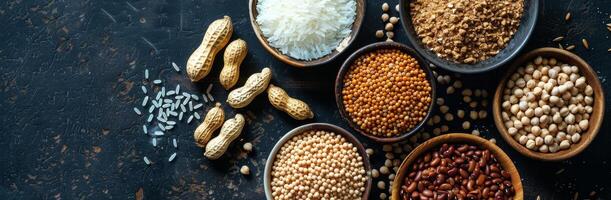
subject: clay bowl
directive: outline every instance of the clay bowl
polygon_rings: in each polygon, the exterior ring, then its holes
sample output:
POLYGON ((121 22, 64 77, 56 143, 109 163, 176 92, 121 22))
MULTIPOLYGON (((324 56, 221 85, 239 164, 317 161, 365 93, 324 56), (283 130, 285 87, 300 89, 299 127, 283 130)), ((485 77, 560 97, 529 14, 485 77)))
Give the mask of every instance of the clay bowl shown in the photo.
POLYGON ((363 47, 355 52, 344 62, 337 75, 335 83, 335 98, 341 117, 348 123, 350 127, 354 129, 361 134, 377 142, 384 143, 392 143, 404 140, 411 135, 417 132, 425 123, 432 114, 435 103, 433 102, 436 98, 436 82, 428 63, 415 51, 403 44, 395 42, 377 42, 363 47), (352 120, 343 103, 342 91, 344 86, 343 80, 354 61, 364 54, 373 51, 380 49, 398 49, 416 59, 423 70, 426 74, 429 83, 432 89, 431 94, 432 101, 431 102, 425 118, 416 126, 412 129, 394 137, 385 137, 375 136, 360 128, 352 120))
POLYGON ((277 59, 285 63, 295 67, 309 67, 321 65, 329 62, 333 60, 352 44, 356 39, 363 21, 365 14, 366 4, 365 0, 356 0, 356 15, 355 20, 352 25, 352 30, 349 36, 343 40, 340 44, 341 48, 337 48, 327 55, 317 59, 308 61, 296 59, 284 54, 277 49, 271 46, 270 45, 260 29, 259 25, 256 21, 257 15, 258 17, 257 4, 258 0, 249 0, 249 12, 251 25, 258 39, 265 49, 277 59))
POLYGON ((458 63, 436 56, 438 55, 423 44, 417 34, 412 23, 412 18, 409 9, 409 4, 414 0, 400 0, 400 13, 401 23, 406 33, 408 40, 414 48, 419 53, 426 59, 437 66, 453 72, 469 74, 480 73, 486 72, 497 68, 509 62, 518 55, 519 51, 523 48, 532 34, 539 14, 539 0, 525 0, 523 14, 518 28, 504 49, 501 50, 497 55, 475 64, 468 64, 458 63))
POLYGON ((403 161, 399 168, 399 170, 394 179, 391 192, 391 196, 392 200, 400 200, 400 192, 403 181, 408 172, 408 168, 424 153, 445 143, 465 143, 479 146, 484 149, 487 149, 496 156, 503 169, 510 173, 511 177, 511 180, 515 190, 515 194, 514 199, 519 200, 523 200, 523 189, 519 173, 510 158, 499 147, 487 140, 480 137, 469 134, 459 133, 451 133, 449 134, 441 135, 428 140, 416 147, 403 161))
POLYGON ((310 124, 302 125, 290 131, 281 138, 275 145, 271 151, 267 160, 264 173, 264 187, 266 199, 272 200, 271 179, 271 172, 272 168, 276 155, 285 142, 295 136, 310 130, 322 130, 336 133, 342 136, 349 142, 353 144, 357 149, 360 155, 363 159, 364 168, 367 173, 367 180, 365 184, 365 190, 363 194, 362 200, 367 200, 369 197, 372 182, 372 178, 370 177, 371 165, 369 162, 369 159, 364 147, 360 141, 350 133, 344 129, 340 127, 331 124, 325 123, 312 123, 310 124))
POLYGON ((556 48, 540 48, 527 53, 513 62, 497 87, 494 97, 493 104, 493 115, 495 124, 501 135, 508 144, 521 154, 536 160, 549 161, 561 161, 572 157, 583 151, 592 141, 598 133, 603 120, 605 103, 603 89, 596 73, 585 61, 578 56, 568 51, 556 48), (524 146, 518 143, 513 137, 509 135, 502 119, 502 110, 501 106, 504 87, 508 79, 514 72, 514 70, 539 56, 546 57, 553 57, 562 62, 578 67, 582 75, 586 77, 587 83, 594 89, 594 104, 593 111, 590 117, 589 127, 586 132, 581 134, 581 139, 577 144, 573 144, 569 149, 562 150, 555 153, 546 153, 536 152, 528 149, 524 146))

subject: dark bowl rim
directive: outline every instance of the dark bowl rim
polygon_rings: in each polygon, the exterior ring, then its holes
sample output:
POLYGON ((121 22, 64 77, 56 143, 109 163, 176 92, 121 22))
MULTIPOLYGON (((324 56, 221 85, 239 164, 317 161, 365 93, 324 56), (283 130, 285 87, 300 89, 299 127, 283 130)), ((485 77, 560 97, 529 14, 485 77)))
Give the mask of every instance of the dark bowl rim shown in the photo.
POLYGON ((366 152, 364 145, 350 132, 338 126, 332 124, 326 123, 309 123, 295 128, 289 131, 278 140, 271 150, 265 163, 264 175, 263 180, 264 188, 264 192, 267 199, 273 199, 271 196, 271 173, 272 167, 276 157, 276 154, 285 143, 292 138, 307 131, 314 130, 324 130, 333 132, 342 136, 349 142, 353 144, 356 148, 362 158, 363 164, 366 172, 365 175, 367 179, 365 186, 365 190, 363 193, 362 200, 368 200, 371 192, 372 181, 373 182, 370 172, 373 168, 369 160, 369 156, 366 152))
POLYGON ((350 127, 362 135, 377 142, 384 143, 392 143, 404 140, 419 131, 426 123, 432 115, 435 106, 436 92, 436 82, 432 71, 429 66, 429 63, 420 56, 416 51, 404 44, 396 42, 378 42, 367 45, 359 49, 350 55, 344 62, 340 68, 336 77, 335 84, 335 99, 341 118, 348 123, 350 127), (379 49, 397 49, 411 56, 417 60, 421 69, 425 72, 428 81, 431 87, 431 101, 427 113, 422 121, 412 129, 394 137, 380 137, 372 135, 361 129, 353 122, 345 109, 341 92, 344 86, 343 80, 350 68, 352 63, 359 57, 364 54, 379 49))
POLYGON ((329 63, 334 60, 346 51, 356 40, 363 26, 366 10, 367 5, 366 0, 355 0, 357 3, 356 7, 357 7, 354 21, 351 28, 352 32, 349 36, 343 39, 340 43, 341 44, 344 40, 348 39, 348 41, 341 51, 334 49, 331 53, 319 58, 309 61, 296 59, 284 54, 277 49, 271 46, 267 40, 267 38, 262 34, 260 30, 259 25, 256 21, 256 16, 258 16, 255 2, 258 2, 258 0, 249 0, 249 13, 250 23, 254 33, 257 39, 264 49, 269 53, 275 58, 283 63, 287 64, 294 67, 300 68, 304 68, 315 67, 323 65, 329 63), (359 15, 359 7, 362 10, 362 15, 359 15), (360 7, 358 1, 363 1, 360 7))
MULTIPOLYGON (((418 37, 408 32, 408 27, 411 31, 413 28, 411 21, 411 15, 407 9, 409 0, 400 0, 399 4, 400 8, 399 11, 403 30, 409 42, 418 53, 422 54, 423 57, 433 64, 451 72, 467 74, 476 74, 491 71, 500 67, 512 61, 526 45, 533 33, 538 19, 540 3, 540 0, 524 0, 527 1, 534 1, 534 10, 528 16, 532 18, 533 22, 530 26, 523 26, 522 20, 518 29, 527 29, 525 38, 517 42, 515 50, 510 52, 502 59, 498 62, 491 64, 481 68, 461 68, 456 66, 459 64, 448 64, 439 62, 431 56, 426 53, 428 50, 421 43, 418 37)), ((515 34, 510 41, 515 40, 515 34)), ((439 58, 436 55, 435 58, 439 58)), ((507 46, 503 50, 504 50, 507 46)))

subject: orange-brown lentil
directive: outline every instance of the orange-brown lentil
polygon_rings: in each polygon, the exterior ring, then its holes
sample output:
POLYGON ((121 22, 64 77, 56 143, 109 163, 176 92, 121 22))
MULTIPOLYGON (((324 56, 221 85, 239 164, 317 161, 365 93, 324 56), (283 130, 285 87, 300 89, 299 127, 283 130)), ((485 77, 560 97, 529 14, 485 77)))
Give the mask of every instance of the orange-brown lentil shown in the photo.
POLYGON ((354 123, 367 133, 377 136, 388 137, 399 135, 413 128, 424 119, 431 101, 431 87, 425 73, 414 58, 405 53, 395 49, 383 49, 367 53, 358 58, 351 66, 344 79, 344 87, 342 91, 343 103, 347 112, 354 123))

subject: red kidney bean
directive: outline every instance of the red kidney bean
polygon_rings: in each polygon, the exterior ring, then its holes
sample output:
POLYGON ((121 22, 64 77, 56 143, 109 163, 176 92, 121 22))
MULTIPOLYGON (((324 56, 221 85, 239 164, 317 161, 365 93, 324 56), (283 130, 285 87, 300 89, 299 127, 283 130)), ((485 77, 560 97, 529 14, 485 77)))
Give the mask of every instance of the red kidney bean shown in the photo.
POLYGON ((442 200, 467 199, 512 199, 515 193, 511 179, 511 174, 503 169, 496 157, 488 149, 482 149, 478 146, 466 144, 443 144, 438 148, 427 152, 415 160, 403 181, 400 192, 400 196, 403 200, 422 199, 442 200))

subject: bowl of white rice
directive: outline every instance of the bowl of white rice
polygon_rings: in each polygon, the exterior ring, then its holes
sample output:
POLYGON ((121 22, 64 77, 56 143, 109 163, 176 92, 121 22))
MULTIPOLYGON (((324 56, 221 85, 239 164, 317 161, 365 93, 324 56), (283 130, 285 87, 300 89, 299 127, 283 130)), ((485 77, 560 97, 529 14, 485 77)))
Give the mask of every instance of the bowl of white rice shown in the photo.
POLYGON ((363 20, 365 11, 365 0, 249 0, 249 8, 251 24, 257 37, 265 49, 280 61, 296 67, 308 67, 320 65, 330 62, 345 50, 356 38, 363 20))

